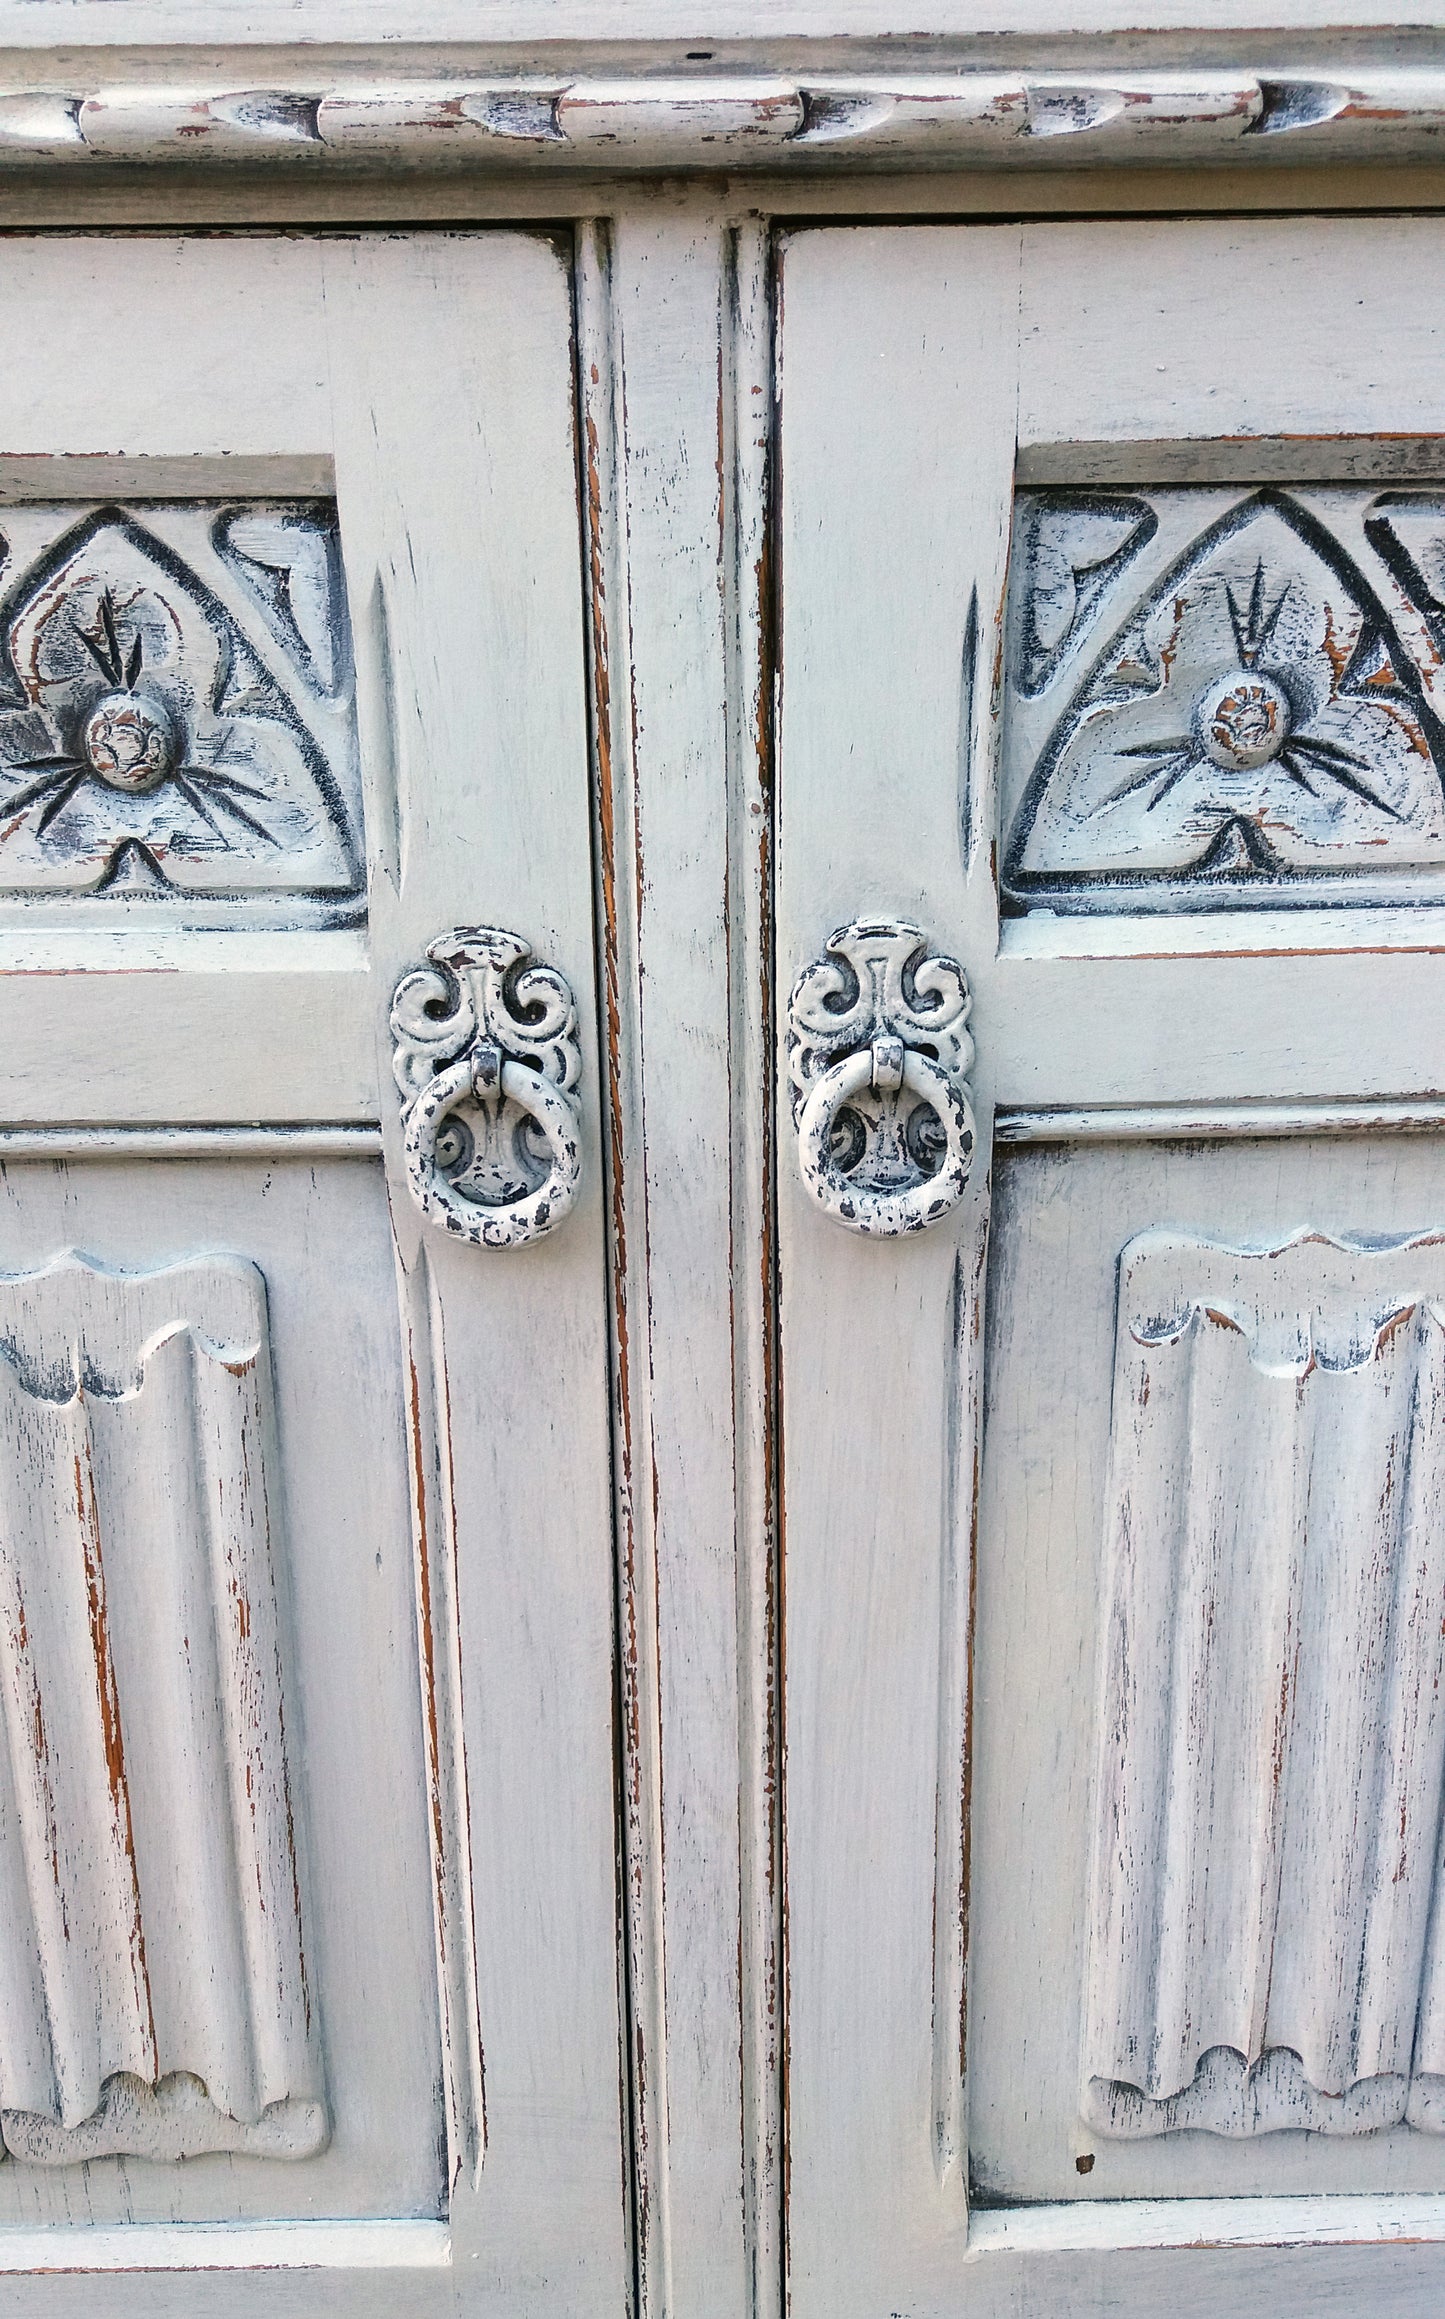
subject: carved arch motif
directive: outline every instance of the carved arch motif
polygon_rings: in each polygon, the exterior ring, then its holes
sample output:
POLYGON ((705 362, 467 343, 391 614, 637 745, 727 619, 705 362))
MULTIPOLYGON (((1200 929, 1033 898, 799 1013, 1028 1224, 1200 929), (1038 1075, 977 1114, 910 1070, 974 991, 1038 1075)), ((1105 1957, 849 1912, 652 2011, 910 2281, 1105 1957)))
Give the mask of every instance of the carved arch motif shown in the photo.
POLYGON ((1445 691, 1440 682, 1445 615, 1425 572, 1445 558, 1445 495, 1378 493, 1361 488, 1233 492, 1193 487, 1142 495, 1041 492, 1021 495, 1011 583, 1010 753, 1015 795, 1002 862, 1006 908, 1171 910, 1445 896, 1445 691))
POLYGON ((332 915, 356 914, 363 885, 347 625, 332 511, 312 503, 216 508, 156 505, 14 509, 7 520, 12 569, 0 608, 0 894, 255 900, 267 896, 308 897, 332 915))

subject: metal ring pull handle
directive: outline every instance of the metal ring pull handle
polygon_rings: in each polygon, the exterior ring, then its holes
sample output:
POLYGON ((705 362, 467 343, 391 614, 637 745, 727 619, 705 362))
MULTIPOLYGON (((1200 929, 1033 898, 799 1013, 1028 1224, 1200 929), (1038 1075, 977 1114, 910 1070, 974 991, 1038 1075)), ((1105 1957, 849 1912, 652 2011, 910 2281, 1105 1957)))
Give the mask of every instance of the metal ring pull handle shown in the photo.
POLYGON ((458 1239, 492 1248, 525 1245, 551 1232, 573 1207, 581 1177, 579 1106, 574 1090, 581 1070, 575 1006, 569 986, 554 968, 532 964, 529 945, 505 929, 456 928, 428 945, 428 965, 401 978, 391 1011, 394 1075, 403 1098, 404 1154, 408 1185, 421 1212, 458 1239))
POLYGON ((822 1212, 861 1234, 890 1237, 926 1230, 957 1205, 968 1183, 977 1139, 966 1076, 975 1050, 966 1024, 972 1003, 963 971, 954 960, 929 954, 923 930, 899 920, 857 921, 830 936, 825 956, 810 963, 793 989, 788 1016, 789 1059, 802 1181, 822 1212))

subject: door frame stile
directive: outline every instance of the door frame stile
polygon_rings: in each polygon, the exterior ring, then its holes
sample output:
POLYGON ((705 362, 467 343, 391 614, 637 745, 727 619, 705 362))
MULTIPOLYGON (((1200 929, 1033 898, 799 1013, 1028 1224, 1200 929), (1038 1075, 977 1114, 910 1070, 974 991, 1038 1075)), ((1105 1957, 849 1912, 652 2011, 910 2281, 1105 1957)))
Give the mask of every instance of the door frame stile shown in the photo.
POLYGON ((776 436, 775 255, 771 222, 760 216, 736 221, 728 233, 722 413, 725 472, 732 484, 726 535, 729 645, 728 904, 733 1138, 731 1180, 740 1731, 739 1781, 745 2205, 750 2291, 748 2319, 782 2319, 786 2311, 786 1974, 783 1915, 783 1783, 781 1405, 777 1351, 776 1108, 772 1061, 775 1024, 773 885, 775 836, 774 707, 778 681, 773 480, 776 436))
POLYGON ((645 1364, 635 1360, 630 1322, 635 1269, 628 1244, 646 1241, 642 1090, 637 1080, 637 904, 627 832, 637 825, 631 708, 631 628, 621 488, 622 385, 612 300, 610 220, 601 216, 576 221, 574 279, 579 475, 592 757, 596 959, 601 1056, 613 1453, 619 2002, 625 2042, 620 2060, 625 2134, 624 2183, 632 2234, 632 2319, 644 2319, 651 2305, 654 2233, 664 2269, 661 2308, 667 2308, 665 2214, 655 2214, 651 2149, 665 2144, 665 2040, 659 2015, 661 1971, 658 1881, 646 1872, 658 1828, 655 1565, 648 1493, 637 1491, 634 1434, 646 1435, 648 1382, 645 1364))
POLYGON ((593 723, 600 1012, 606 1047, 619 1707, 618 1791, 637 2319, 780 2319, 782 2304, 775 1514, 770 1113, 758 1097, 770 1034, 771 660, 767 635, 771 397, 770 235, 764 221, 726 217, 695 195, 650 202, 642 217, 580 224, 577 257, 578 375, 593 723), (676 403, 669 365, 716 333, 716 374, 676 403))

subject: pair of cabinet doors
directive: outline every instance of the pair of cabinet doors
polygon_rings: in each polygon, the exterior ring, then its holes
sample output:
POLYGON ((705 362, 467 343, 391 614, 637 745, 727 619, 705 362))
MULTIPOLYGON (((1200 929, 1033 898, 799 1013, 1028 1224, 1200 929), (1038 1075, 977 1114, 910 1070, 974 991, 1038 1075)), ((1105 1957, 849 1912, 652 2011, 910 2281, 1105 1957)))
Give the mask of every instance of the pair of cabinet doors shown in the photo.
POLYGON ((413 2312, 924 2315, 1433 2305, 1445 2203, 1445 1915, 1436 1902, 1445 1782, 1445 984, 1445 233, 1428 220, 722 231, 676 210, 601 230, 7 240, 0 451, 0 2261, 15 2312, 413 2312))

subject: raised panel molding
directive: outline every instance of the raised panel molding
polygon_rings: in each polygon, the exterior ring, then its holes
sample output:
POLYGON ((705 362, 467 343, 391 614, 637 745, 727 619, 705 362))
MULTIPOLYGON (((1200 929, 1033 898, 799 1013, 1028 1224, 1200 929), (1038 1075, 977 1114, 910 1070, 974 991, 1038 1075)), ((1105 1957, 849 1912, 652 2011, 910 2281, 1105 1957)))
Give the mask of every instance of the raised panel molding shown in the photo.
POLYGON ((185 902, 189 925, 199 904, 231 903, 249 925, 267 900, 284 924, 355 919, 364 894, 349 641, 333 508, 290 501, 211 506, 155 502, 132 505, 14 504, 0 514, 0 894, 27 901, 94 895, 108 906, 185 902))
POLYGON ((1013 809, 1002 875, 1013 910, 1190 909, 1440 899, 1445 858, 1445 724, 1437 680, 1445 622, 1445 496, 1433 489, 1224 487, 1204 485, 1146 492, 1052 489, 1020 493, 1010 591, 1009 756, 1013 809))
POLYGON ((1084 2049, 1083 2115, 1101 2134, 1144 2137, 1191 2127, 1233 2137, 1290 2128, 1354 2135, 1398 2124, 1445 2132, 1445 1936, 1439 1870, 1445 1779, 1445 1543, 1438 1512, 1445 1471, 1445 1234, 1371 1245, 1302 1232, 1279 1247, 1245 1250, 1158 1231, 1135 1238, 1121 1256, 1108 1497, 1105 1648, 1084 2049))
POLYGON ((68 1252, 35 1273, 0 1277, 0 2119, 6 2148, 20 2161, 57 2166, 117 2153, 172 2160, 214 2150, 299 2159, 325 2147, 329 2128, 301 1934, 299 1880, 287 1775, 278 1608, 274 1430, 264 1280, 252 1264, 227 1257, 129 1275, 68 1252))

